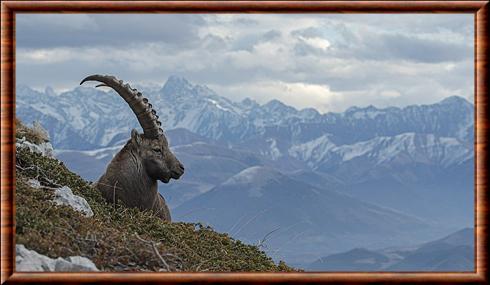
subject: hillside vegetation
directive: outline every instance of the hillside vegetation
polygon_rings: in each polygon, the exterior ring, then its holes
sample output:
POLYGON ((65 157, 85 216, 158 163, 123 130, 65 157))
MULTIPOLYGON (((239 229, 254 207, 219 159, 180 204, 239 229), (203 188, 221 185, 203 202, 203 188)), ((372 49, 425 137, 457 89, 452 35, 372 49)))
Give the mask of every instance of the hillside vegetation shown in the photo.
MULTIPOLYGON (((200 224, 186 223, 164 223, 151 212, 144 212, 119 205, 108 204, 96 190, 86 181, 66 168, 61 161, 35 153, 23 148, 18 148, 16 154, 16 243, 25 245, 29 249, 53 258, 79 255, 91 259, 101 271, 202 271, 222 272, 233 271, 289 271, 294 270, 281 261, 278 265, 256 246, 248 245, 200 224), (87 217, 67 206, 59 206, 53 202, 54 190, 62 186, 69 186, 74 194, 85 198, 94 212, 94 216, 87 217), (30 179, 37 179, 41 184, 41 188, 31 187, 30 179)), ((25 137, 28 142, 37 143, 47 140, 43 135, 17 121, 17 138, 25 137)))

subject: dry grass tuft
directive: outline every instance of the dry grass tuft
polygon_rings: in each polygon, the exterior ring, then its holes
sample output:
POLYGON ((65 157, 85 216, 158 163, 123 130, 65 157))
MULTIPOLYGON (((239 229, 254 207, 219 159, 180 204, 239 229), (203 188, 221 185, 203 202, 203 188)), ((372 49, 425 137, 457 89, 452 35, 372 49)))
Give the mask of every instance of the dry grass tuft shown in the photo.
POLYGON ((25 137, 27 141, 29 141, 33 143, 38 144, 46 142, 49 142, 49 135, 47 131, 41 126, 39 122, 33 122, 32 128, 27 126, 18 119, 16 117, 15 121, 16 129, 16 138, 21 138, 25 137))

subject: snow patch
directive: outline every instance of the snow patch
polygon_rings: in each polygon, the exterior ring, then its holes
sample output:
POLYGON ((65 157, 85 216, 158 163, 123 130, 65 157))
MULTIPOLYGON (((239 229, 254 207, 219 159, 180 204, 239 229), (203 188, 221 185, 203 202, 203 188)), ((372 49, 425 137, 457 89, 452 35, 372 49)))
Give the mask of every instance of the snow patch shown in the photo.
POLYGON ((277 141, 274 139, 270 138, 265 141, 270 144, 268 153, 267 154, 274 160, 276 160, 282 156, 282 154, 280 150, 279 150, 277 146, 277 141))
POLYGON ((85 122, 85 115, 82 115, 82 109, 81 111, 80 107, 70 106, 67 111, 71 120, 71 126, 75 129, 80 130, 84 129, 86 125, 85 122))
POLYGON ((363 142, 350 145, 346 145, 336 148, 336 149, 341 156, 342 157, 342 161, 348 161, 360 156, 364 155, 370 151, 371 151, 376 142, 375 140, 371 140, 369 141, 363 142))
POLYGON ((32 104, 28 107, 30 107, 46 116, 50 116, 61 122, 65 122, 66 121, 63 115, 59 114, 55 107, 44 103, 38 103, 36 104, 32 104))
POLYGON ((329 136, 331 135, 325 134, 311 141, 298 145, 291 147, 288 152, 292 157, 300 159, 304 161, 308 161, 312 164, 320 162, 332 149, 336 147, 336 145, 330 141, 329 136))
POLYGON ((266 167, 260 166, 254 166, 245 169, 230 178, 220 185, 224 186, 247 185, 248 193, 250 197, 261 197, 266 189, 265 185, 273 181, 278 181, 281 175, 280 173, 266 167))
POLYGON ((56 155, 62 154, 65 153, 75 152, 83 154, 89 156, 95 157, 96 159, 100 159, 105 157, 111 154, 114 156, 118 151, 124 147, 124 145, 117 145, 115 146, 107 147, 84 151, 65 149, 58 149, 55 151, 56 155))
POLYGON ((209 99, 205 99, 210 102, 219 109, 224 111, 227 112, 232 112, 232 110, 228 108, 226 108, 222 106, 216 101, 212 99, 211 99, 207 98, 209 99))
POLYGON ((100 154, 94 157, 97 159, 102 159, 110 155, 107 153, 102 153, 104 154, 100 154))

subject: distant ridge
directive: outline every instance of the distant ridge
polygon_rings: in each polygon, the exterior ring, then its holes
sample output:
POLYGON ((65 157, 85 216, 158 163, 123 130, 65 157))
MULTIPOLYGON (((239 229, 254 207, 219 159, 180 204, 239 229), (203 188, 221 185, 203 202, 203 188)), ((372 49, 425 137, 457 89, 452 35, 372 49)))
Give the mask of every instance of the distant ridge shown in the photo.
POLYGON ((474 228, 465 228, 440 239, 422 244, 413 249, 393 248, 375 251, 362 248, 358 248, 345 252, 331 255, 321 258, 309 265, 308 270, 311 271, 408 271, 415 272, 419 271, 440 272, 455 272, 474 271, 474 228))

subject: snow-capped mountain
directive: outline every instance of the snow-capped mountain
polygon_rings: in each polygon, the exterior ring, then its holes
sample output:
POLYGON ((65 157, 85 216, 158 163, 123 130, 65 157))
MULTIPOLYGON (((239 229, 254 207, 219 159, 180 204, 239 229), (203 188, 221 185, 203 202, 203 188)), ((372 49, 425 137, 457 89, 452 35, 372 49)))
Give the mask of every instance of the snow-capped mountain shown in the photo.
MULTIPOLYGON (((471 142, 473 129, 473 105, 460 97, 450 97, 434 105, 409 106, 402 109, 393 107, 381 109, 370 106, 365 108, 351 107, 343 113, 329 113, 321 115, 313 109, 297 110, 276 100, 260 105, 248 98, 240 102, 233 102, 217 94, 205 86, 193 85, 183 78, 171 76, 160 90, 146 89, 141 90, 155 107, 166 129, 184 128, 205 137, 224 142, 236 143, 253 140, 259 137, 289 142, 278 148, 281 153, 286 152, 294 144, 306 143, 328 134, 333 143, 340 145, 369 140, 381 136, 393 136, 405 133, 433 134, 438 137, 453 137, 464 143, 471 142)), ((71 149, 87 149, 114 145, 129 134, 131 128, 138 127, 134 116, 125 102, 111 91, 107 91, 86 87, 77 87, 67 92, 56 94, 49 88, 43 93, 35 91, 25 86, 17 86, 17 116, 26 121, 40 120, 49 130, 55 146, 71 149), (75 139, 69 135, 79 137, 75 139)), ((270 142, 266 144, 270 149, 270 142)))
POLYGON ((390 137, 382 136, 376 137, 370 140, 337 146, 331 140, 327 134, 311 141, 301 144, 295 145, 288 150, 290 155, 303 161, 307 161, 309 166, 313 168, 318 168, 325 164, 331 167, 335 165, 363 157, 367 158, 375 165, 391 164, 396 162, 402 156, 406 163, 407 161, 438 165, 445 167, 459 164, 473 157, 472 149, 467 146, 464 142, 460 142, 457 138, 436 136, 432 134, 410 133, 404 133, 390 137))
POLYGON ((128 129, 138 127, 138 123, 133 116, 128 116, 128 106, 124 101, 113 94, 108 94, 92 88, 78 87, 70 91, 58 95, 48 91, 44 93, 38 92, 24 86, 18 86, 16 94, 16 114, 22 121, 31 122, 37 120, 48 129, 53 144, 58 148, 87 150, 102 147, 112 146, 122 139, 127 139, 128 129))

